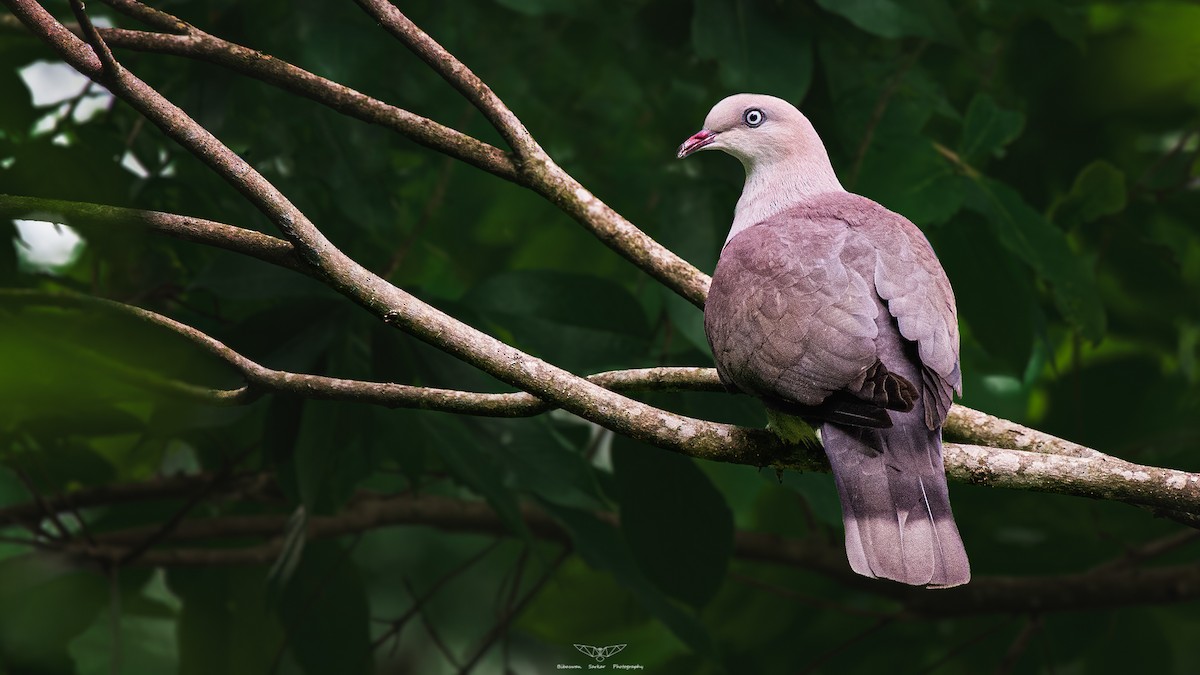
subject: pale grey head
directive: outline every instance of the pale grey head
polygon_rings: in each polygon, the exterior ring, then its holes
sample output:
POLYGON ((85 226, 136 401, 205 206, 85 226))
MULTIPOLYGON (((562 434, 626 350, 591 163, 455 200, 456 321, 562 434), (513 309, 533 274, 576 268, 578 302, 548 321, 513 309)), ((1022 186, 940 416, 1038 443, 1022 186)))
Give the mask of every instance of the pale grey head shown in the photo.
POLYGON ((811 123, 798 109, 786 101, 773 96, 757 94, 737 94, 725 98, 714 106, 706 117, 702 130, 691 137, 680 146, 677 156, 681 159, 699 150, 721 150, 737 158, 749 169, 755 164, 781 159, 793 154, 816 150, 824 155, 824 148, 811 123))
POLYGON ((677 156, 681 159, 701 150, 720 150, 739 159, 746 171, 746 183, 738 203, 729 239, 743 229, 823 193, 842 190, 822 142, 811 123, 795 106, 780 98, 759 94, 737 94, 725 98, 714 106, 706 117, 703 129, 690 137, 678 148, 677 156))

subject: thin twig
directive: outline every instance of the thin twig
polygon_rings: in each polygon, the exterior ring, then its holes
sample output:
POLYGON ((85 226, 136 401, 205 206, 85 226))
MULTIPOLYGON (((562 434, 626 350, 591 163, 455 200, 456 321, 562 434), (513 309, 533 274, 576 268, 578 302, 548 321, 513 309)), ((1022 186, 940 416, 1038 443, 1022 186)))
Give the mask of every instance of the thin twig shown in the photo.
POLYGON ((52 523, 57 533, 57 537, 46 533, 48 535, 61 541, 68 541, 71 537, 70 532, 61 520, 57 511, 50 508, 40 491, 24 470, 17 465, 10 468, 32 497, 41 515, 52 523))
POLYGON ((556 559, 550 563, 549 567, 544 573, 523 596, 503 613, 497 622, 483 637, 468 660, 459 670, 459 675, 468 675, 499 638, 507 632, 510 624, 538 594, 545 585, 553 576, 561 565, 571 553, 571 548, 564 548, 556 559))
POLYGON ((102 235, 110 228, 134 228, 151 230, 183 240, 220 248, 252 257, 262 261, 311 275, 313 270, 299 258, 291 244, 281 239, 255 231, 200 218, 162 212, 125 208, 96 204, 0 194, 0 218, 26 218, 65 223, 86 233, 96 230, 102 235))
POLYGON ((868 627, 821 654, 807 664, 799 671, 801 675, 817 672, 819 668, 831 659, 891 624, 895 619, 891 617, 885 617, 877 620, 868 627))
POLYGON ((355 0, 374 19, 456 89, 481 112, 515 152, 523 159, 532 157, 541 151, 522 123, 488 86, 458 59, 418 27, 388 0, 355 0))
POLYGON ((438 578, 423 594, 417 595, 413 593, 410 586, 405 584, 414 600, 413 605, 401 615, 395 619, 389 621, 390 626, 389 630, 380 635, 372 644, 372 650, 378 649, 382 645, 394 637, 398 640, 401 631, 406 623, 414 616, 443 588, 450 582, 468 570, 498 547, 503 540, 499 538, 495 538, 488 544, 475 553, 465 559, 445 574, 438 578))
MULTIPOLYGON (((456 668, 459 668, 459 661, 442 638, 439 632, 433 624, 426 613, 422 611, 418 615, 427 634, 435 646, 450 665, 456 668)), ((402 581, 406 589, 410 596, 416 599, 416 594, 409 580, 405 577, 402 581)))
POLYGON ((930 43, 928 39, 923 39, 917 45, 892 76, 877 100, 855 154, 851 170, 847 184, 852 187, 856 184, 863 162, 871 144, 876 130, 900 84, 907 73, 914 66, 930 43))
POLYGON ((1015 638, 995 671, 995 675, 1007 675, 1012 672, 1017 662, 1025 652, 1035 636, 1040 632, 1044 624, 1043 616, 1035 614, 1028 617, 1021 630, 1015 638))
POLYGON ((92 22, 86 10, 83 0, 70 0, 70 5, 87 41, 92 47, 103 65, 104 73, 103 81, 114 79, 119 76, 120 66, 112 53, 92 22))
MULTIPOLYGON (((741 560, 781 565, 809 571, 860 590, 895 601, 904 607, 906 616, 949 617, 979 614, 1072 611, 1186 601, 1200 598, 1200 563, 1142 569, 1134 576, 1123 570, 1094 571, 1036 577, 976 576, 968 586, 936 592, 877 582, 855 575, 848 567, 843 550, 807 539, 797 540, 764 533, 737 531, 734 536, 734 555, 741 560)), ((464 501, 431 495, 384 496, 360 493, 337 515, 311 517, 306 535, 308 541, 339 537, 389 526, 406 525, 432 526, 448 532, 513 536, 507 525, 486 503, 464 501)), ((182 521, 161 546, 143 554, 132 564, 139 566, 269 565, 278 557, 282 544, 277 537, 289 518, 284 512, 264 515, 232 515, 182 521), (176 548, 180 542, 219 539, 249 538, 273 538, 245 548, 176 548)), ((97 545, 76 541, 60 544, 63 555, 103 564, 120 559, 129 548, 142 540, 157 527, 137 527, 95 534, 97 545)), ((571 542, 570 533, 536 506, 521 503, 519 511, 528 531, 541 540, 565 544, 571 542)), ((614 526, 619 524, 614 514, 600 512, 595 517, 614 526)))
POLYGON ((1200 540, 1200 530, 1193 529, 1179 531, 1165 537, 1148 542, 1129 550, 1120 557, 1092 568, 1093 571, 1111 571, 1129 568, 1153 558, 1160 556, 1200 540))
POLYGON ((990 627, 965 640, 949 650, 940 657, 932 661, 922 669, 916 672, 916 675, 927 675, 937 670, 947 663, 953 658, 959 654, 999 631, 1005 625, 1002 623, 998 623, 990 627))
POLYGON ((185 35, 192 31, 192 26, 178 17, 156 8, 151 7, 139 2, 131 0, 104 0, 105 3, 120 12, 145 23, 155 28, 176 34, 185 35))
MULTIPOLYGON (((156 530, 135 546, 129 549, 116 563, 118 567, 131 563, 158 543, 166 539, 170 534, 184 519, 192 510, 213 493, 217 485, 231 476, 237 462, 228 462, 219 470, 212 477, 190 496, 183 506, 178 509, 156 530)), ((243 453, 243 458, 249 453, 243 453)))
POLYGON ((284 636, 278 645, 269 673, 276 673, 281 665, 284 654, 293 633, 297 626, 306 619, 313 607, 325 596, 329 589, 328 581, 347 563, 351 554, 361 540, 361 533, 358 533, 350 544, 342 548, 335 560, 316 582, 303 601, 300 608, 294 613, 287 617, 287 621, 284 627, 284 636))
POLYGON ((753 576, 734 571, 730 571, 729 577, 739 582, 777 596, 785 598, 816 609, 828 610, 850 615, 882 619, 899 619, 904 618, 902 612, 863 609, 802 594, 790 589, 775 585, 753 576))

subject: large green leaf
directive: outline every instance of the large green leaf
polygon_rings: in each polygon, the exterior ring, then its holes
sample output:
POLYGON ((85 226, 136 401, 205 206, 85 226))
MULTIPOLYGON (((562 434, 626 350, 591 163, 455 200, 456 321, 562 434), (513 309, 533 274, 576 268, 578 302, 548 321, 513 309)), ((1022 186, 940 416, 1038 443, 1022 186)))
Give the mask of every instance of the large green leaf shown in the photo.
POLYGON ((181 664, 177 635, 178 601, 166 587, 162 573, 156 573, 144 588, 138 588, 138 583, 147 578, 145 573, 128 574, 119 572, 118 586, 122 591, 119 602, 110 602, 107 612, 101 612, 89 628, 72 641, 69 650, 75 662, 77 675, 109 675, 119 662, 120 672, 132 675, 177 672, 181 664))
POLYGON ((278 610, 278 620, 286 635, 287 647, 305 673, 316 675, 333 672, 350 674, 372 672, 372 657, 369 639, 368 601, 363 583, 349 551, 332 542, 320 542, 309 546, 300 565, 281 598, 278 610))
MULTIPOLYGON (((1029 362, 1038 323, 1042 322, 1033 284, 1017 256, 1002 246, 996 237, 978 215, 969 213, 964 215, 954 226, 938 229, 934 243, 958 299, 959 318, 969 327, 969 339, 978 342, 1000 368, 988 368, 993 374, 999 371, 1015 377, 1022 377, 1029 362)), ((965 364, 962 371, 966 372, 970 369, 965 364)))
POLYGON ((310 401, 305 404, 294 453, 288 466, 293 474, 298 497, 311 515, 335 511, 351 493, 357 482, 370 473, 365 442, 371 435, 369 410, 365 406, 342 402, 310 401))
POLYGON ((953 11, 948 3, 943 0, 818 0, 818 4, 827 11, 843 16, 861 29, 885 38, 922 37, 947 42, 959 42, 962 38, 953 11))
POLYGON ((687 457, 648 446, 623 437, 616 437, 612 448, 616 482, 620 498, 621 529, 635 559, 647 577, 669 595, 697 607, 703 606, 713 595, 724 579, 733 547, 733 518, 728 506, 709 478, 687 457))
POLYGON ((599 278, 545 271, 516 271, 494 277, 473 289, 463 300, 466 305, 511 333, 517 345, 570 369, 582 371, 614 368, 645 352, 648 329, 645 318, 631 294, 620 286, 599 278))
POLYGON ((178 628, 180 675, 202 675, 219 672, 237 675, 268 672, 284 636, 282 623, 269 611, 266 596, 265 571, 259 568, 213 567, 209 568, 180 568, 169 572, 169 587, 184 602, 178 628))
POLYGON ((1127 202, 1126 180, 1123 172, 1105 160, 1096 160, 1084 167, 1077 176, 1069 192, 1060 199, 1052 206, 1049 217, 1055 222, 1067 229, 1094 221, 1100 217, 1112 215, 1125 209, 1127 202))
POLYGON ((1105 313, 1095 287, 1094 273, 1088 261, 1073 250, 1064 234, 1028 205, 1013 188, 985 177, 969 181, 968 206, 986 217, 999 241, 1033 268, 1039 276, 1051 285, 1056 304, 1062 314, 1089 339, 1098 341, 1105 331, 1105 313))
POLYGON ((957 177, 952 168, 938 155, 929 141, 918 135, 901 139, 885 139, 875 144, 864 158, 862 169, 854 186, 856 191, 877 201, 921 226, 941 224, 951 219, 963 205, 964 195, 957 177))
POLYGON ((1024 116, 1019 112, 1004 109, 998 106, 991 96, 981 93, 973 98, 968 108, 959 145, 959 154, 970 163, 978 163, 998 154, 1006 146, 1019 137, 1024 126, 1024 116))
POLYGON ((729 0, 695 0, 692 25, 692 41, 697 55, 716 62, 721 83, 732 91, 753 92, 771 94, 796 103, 802 100, 810 85, 814 63, 811 40, 807 28, 800 21, 784 22, 764 3, 729 0))
POLYGON ((437 456, 458 482, 485 498, 512 532, 526 538, 530 536, 518 507, 516 494, 506 484, 507 472, 487 440, 465 425, 457 423, 450 417, 430 416, 422 419, 422 424, 436 448, 437 456))
POLYGON ((64 560, 37 554, 32 554, 0 561, 0 663, 10 673, 70 673, 72 669, 68 646, 73 639, 87 629, 97 615, 110 602, 109 582, 99 574, 78 569, 64 560))
MULTIPOLYGON (((519 420, 499 422, 492 425, 490 437, 497 440, 493 447, 508 469, 512 471, 514 487, 530 491, 542 499, 564 506, 585 509, 596 509, 602 506, 603 500, 593 467, 584 455, 589 438, 585 437, 581 443, 565 435, 543 416, 532 420, 519 420)), ((594 433, 604 433, 597 429, 594 433)))
POLYGON ((689 612, 677 605, 661 591, 645 576, 616 527, 604 522, 587 512, 561 507, 550 506, 550 510, 569 532, 577 552, 591 567, 611 573, 616 581, 635 595, 650 613, 661 621, 685 644, 694 651, 703 654, 712 654, 713 646, 705 627, 689 612))

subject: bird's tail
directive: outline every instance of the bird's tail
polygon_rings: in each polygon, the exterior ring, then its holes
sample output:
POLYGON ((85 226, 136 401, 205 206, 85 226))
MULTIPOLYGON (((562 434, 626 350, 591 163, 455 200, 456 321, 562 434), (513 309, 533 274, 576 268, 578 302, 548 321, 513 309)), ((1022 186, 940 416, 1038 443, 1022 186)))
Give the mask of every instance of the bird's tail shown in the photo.
POLYGON ((823 424, 821 437, 833 470, 843 512, 847 556, 853 571, 869 577, 884 578, 912 585, 935 587, 950 587, 968 583, 970 576, 969 562, 951 510, 942 458, 940 430, 930 432, 921 421, 904 419, 891 428, 875 429, 823 424))

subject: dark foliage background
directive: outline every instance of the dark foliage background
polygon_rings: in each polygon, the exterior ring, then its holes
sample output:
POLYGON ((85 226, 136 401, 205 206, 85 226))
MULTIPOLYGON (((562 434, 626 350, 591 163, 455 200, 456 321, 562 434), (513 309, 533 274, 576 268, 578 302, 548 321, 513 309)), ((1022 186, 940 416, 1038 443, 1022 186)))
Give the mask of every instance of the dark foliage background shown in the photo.
MULTIPOLYGON (((438 592, 396 640, 372 646, 427 588, 494 538, 398 526, 290 550, 274 567, 123 568, 107 577, 0 543, 0 673, 71 673, 454 672, 433 635, 461 662, 497 621, 497 613, 549 574, 480 670, 548 673, 559 663, 587 663, 571 644, 628 644, 620 658, 657 673, 746 672, 1197 672, 1199 615, 1191 604, 1026 616, 993 615, 877 623, 891 602, 805 572, 730 559, 732 528, 837 540, 841 525, 830 479, 703 463, 602 436, 564 415, 506 422, 272 397, 242 408, 211 408, 159 397, 122 379, 115 363, 212 387, 237 384, 228 370, 176 339, 122 320, 63 313, 0 311, 0 506, 30 500, 18 470, 46 493, 231 465, 276 472, 287 503, 204 502, 192 516, 269 511, 335 513, 358 488, 486 498, 516 532, 438 592), (556 566, 557 545, 539 542, 516 522, 517 502, 536 500, 571 530, 577 553, 556 566), (598 508, 620 512, 619 530, 588 515, 598 508), (747 577, 801 594, 808 602, 746 582, 747 577)), ((1200 403, 1200 6, 1190 2, 859 0, 841 2, 482 0, 476 2, 402 2, 402 9, 500 93, 555 159, 640 228, 706 271, 713 267, 741 186, 741 167, 716 154, 676 163, 672 152, 722 96, 739 91, 769 92, 799 103, 822 134, 845 185, 911 217, 930 237, 956 288, 962 322, 966 404, 1141 463, 1199 471, 1200 403)), ((656 365, 709 365, 698 311, 633 268, 536 195, 387 133, 203 62, 122 51, 122 62, 251 161, 350 255, 425 299, 531 352, 578 372, 656 365)), ((284 269, 152 235, 83 230, 86 246, 74 264, 47 272, 25 264, 23 246, 0 245, 0 276, 6 286, 79 290, 152 308, 199 327, 271 368, 496 392, 500 384, 382 325, 324 287, 284 269)), ((0 192, 179 212, 270 231, 263 218, 231 189, 120 103, 91 119, 34 132, 34 123, 65 105, 34 107, 17 70, 52 54, 11 24, 0 33, 0 192), (118 164, 131 153, 150 173, 141 178, 118 164)), ((502 143, 473 109, 350 2, 157 2, 214 35, 253 47, 496 144, 502 143)), ((1121 504, 953 485, 956 514, 978 575, 1042 575, 1085 570, 1180 527, 1121 504)), ((653 397, 654 402, 695 416, 761 425, 762 412, 749 400, 695 393, 653 397)), ((92 532, 167 520, 183 499, 84 511, 92 532)))

